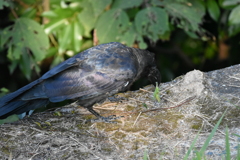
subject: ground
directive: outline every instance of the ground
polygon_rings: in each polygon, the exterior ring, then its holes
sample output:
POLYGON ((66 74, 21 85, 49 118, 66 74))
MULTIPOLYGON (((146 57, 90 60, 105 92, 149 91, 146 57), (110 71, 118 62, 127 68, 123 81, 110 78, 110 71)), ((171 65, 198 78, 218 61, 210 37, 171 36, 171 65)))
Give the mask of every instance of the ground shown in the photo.
POLYGON ((226 111, 222 121, 204 154, 207 159, 225 159, 226 152, 225 143, 225 130, 227 125, 229 129, 229 133, 231 153, 232 158, 236 157, 238 148, 240 131, 239 124, 240 115, 238 105, 239 107, 238 82, 238 76, 240 78, 237 71, 239 66, 234 66, 226 69, 205 73, 195 70, 170 82, 160 84, 160 103, 154 97, 155 86, 151 85, 147 86, 136 91, 130 91, 116 95, 123 100, 116 102, 112 102, 107 99, 101 104, 94 104, 95 110, 99 111, 101 115, 106 116, 114 115, 119 116, 125 116, 116 121, 116 123, 109 123, 99 122, 91 123, 90 120, 96 118, 81 107, 65 106, 56 110, 33 114, 29 117, 14 123, 7 123, 0 126, 0 147, 0 159, 30 159, 34 160, 47 159, 136 159, 142 159, 146 155, 150 160, 159 159, 183 159, 195 138, 198 135, 194 148, 189 157, 196 157, 196 152, 201 149, 214 127, 225 111, 226 111))

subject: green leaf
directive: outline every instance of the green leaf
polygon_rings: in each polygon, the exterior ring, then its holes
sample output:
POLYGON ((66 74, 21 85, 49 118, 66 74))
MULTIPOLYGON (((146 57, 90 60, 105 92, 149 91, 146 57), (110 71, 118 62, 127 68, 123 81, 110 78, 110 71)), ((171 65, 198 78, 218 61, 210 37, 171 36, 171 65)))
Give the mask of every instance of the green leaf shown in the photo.
POLYGON ((220 14, 220 10, 218 5, 216 1, 212 0, 207 0, 207 8, 210 15, 212 19, 214 19, 216 22, 219 18, 220 14))
POLYGON ((136 7, 138 7, 142 4, 143 0, 127 0, 129 1, 123 0, 115 0, 112 6, 112 8, 119 9, 126 9, 136 7))
POLYGON ((150 2, 152 6, 164 6, 164 2, 157 0, 151 0, 150 2))
POLYGON ((21 17, 32 18, 34 19, 37 11, 35 8, 29 8, 27 9, 26 9, 22 15, 21 16, 21 17))
POLYGON ((190 37, 194 39, 198 39, 199 37, 195 32, 189 31, 185 31, 186 34, 190 37))
POLYGON ((4 8, 5 7, 3 6, 8 7, 10 6, 10 2, 7 0, 1 0, 0 3, 0 10, 4 8))
POLYGON ((68 25, 68 23, 67 19, 60 19, 52 21, 45 25, 44 30, 46 34, 49 34, 53 32, 54 31, 56 31, 60 28, 66 25, 67 23, 68 25))
POLYGON ((63 54, 56 54, 54 58, 52 63, 51 64, 50 68, 52 68, 57 65, 61 62, 65 60, 64 59, 63 54))
POLYGON ((144 49, 148 48, 147 47, 147 44, 144 42, 143 37, 139 34, 137 34, 136 40, 137 44, 138 42, 139 48, 144 49))
POLYGON ((140 10, 142 9, 138 8, 133 8, 131 9, 127 9, 126 12, 129 18, 130 19, 134 19, 137 14, 139 11, 140 10))
POLYGON ((159 102, 160 102, 159 91, 158 83, 156 81, 156 85, 155 90, 153 94, 154 98, 155 99, 159 102))
POLYGON ((240 0, 224 0, 222 4, 223 7, 227 7, 239 4, 240 2, 240 0))
POLYGON ((189 5, 189 3, 166 3, 166 8, 170 15, 171 15, 174 17, 179 18, 180 22, 178 22, 178 27, 182 28, 186 30, 199 31, 199 25, 202 21, 202 17, 204 16, 205 12, 205 10, 203 4, 198 1, 195 0, 195 1, 192 0, 190 4, 192 5, 189 5))
POLYGON ((58 51, 60 54, 66 51, 68 47, 71 42, 72 38, 71 35, 74 35, 70 33, 73 32, 73 26, 74 25, 70 24, 68 25, 60 31, 59 32, 59 36, 60 34, 58 41, 59 39, 59 51, 58 51))
POLYGON ((85 50, 93 46, 93 41, 91 40, 84 40, 84 41, 81 47, 81 50, 85 50))
POLYGON ((42 128, 41 123, 37 122, 33 122, 37 125, 38 125, 39 128, 42 128))
POLYGON ((14 70, 15 70, 18 65, 18 61, 14 60, 12 61, 11 62, 11 63, 8 67, 10 71, 10 74, 12 74, 14 70))
POLYGON ((15 114, 10 116, 5 119, 1 119, 0 121, 0 125, 6 123, 11 123, 19 120, 18 115, 15 114))
POLYGON ((138 33, 144 36, 146 36, 153 41, 159 40, 158 39, 159 37, 157 36, 165 34, 165 32, 169 31, 169 27, 168 16, 165 10, 165 9, 160 8, 156 7, 149 7, 140 11, 139 11, 135 18, 135 26, 138 33))
POLYGON ((21 54, 22 56, 22 48, 24 47, 17 47, 9 46, 8 51, 7 58, 12 61, 16 60, 20 60, 21 54))
POLYGON ((31 59, 38 62, 44 59, 46 55, 46 52, 45 52, 49 45, 49 41, 47 36, 44 32, 43 28, 36 22, 30 19, 26 18, 20 18, 15 21, 14 25, 8 27, 4 29, 1 33, 1 39, 2 45, 7 44, 5 45, 9 48, 7 57, 14 63, 10 66, 12 71, 16 68, 16 64, 20 65, 21 69, 24 70, 24 73, 26 77, 30 80, 31 70, 33 66, 26 68, 25 64, 21 64, 21 60, 24 60, 24 62, 29 62, 31 61, 26 59, 31 59), (30 50, 33 55, 29 54, 30 50))
POLYGON ((1 97, 9 93, 9 90, 8 89, 3 87, 3 88, 0 89, 0 97, 1 97))
POLYGON ((58 116, 62 116, 61 112, 57 111, 53 113, 55 114, 53 115, 58 116))
POLYGON ((46 11, 41 14, 41 16, 48 18, 57 18, 58 17, 57 13, 53 12, 55 11, 49 10, 51 11, 46 11))
POLYGON ((133 25, 127 29, 120 38, 120 42, 127 45, 128 46, 132 46, 137 36, 137 33, 133 25))
POLYGON ((168 31, 163 34, 159 35, 159 39, 163 40, 164 41, 168 41, 170 39, 171 31, 170 30, 168 31))
POLYGON ((142 103, 142 104, 147 110, 148 107, 146 103, 142 103))
POLYGON ((25 3, 31 5, 37 2, 35 1, 37 0, 22 0, 24 4, 25 3))
POLYGON ((48 58, 54 56, 58 51, 59 50, 55 47, 52 47, 47 50, 46 58, 48 58))
POLYGON ((230 14, 229 19, 229 23, 232 24, 240 24, 240 18, 239 20, 240 12, 240 5, 239 5, 233 9, 230 14))
POLYGON ((92 5, 93 10, 94 12, 94 16, 97 17, 103 12, 105 8, 111 4, 112 0, 90 0, 90 2, 92 5))
POLYGON ((73 43, 75 52, 79 52, 81 48, 84 31, 84 30, 83 26, 77 21, 74 21, 73 24, 73 30, 72 34, 73 32, 72 38, 73 36, 73 43))
POLYGON ((54 10, 54 12, 57 16, 58 20, 59 19, 69 18, 73 16, 75 12, 75 10, 70 8, 58 8, 54 10))
POLYGON ((127 14, 122 10, 116 9, 112 9, 102 14, 99 18, 96 25, 97 35, 100 42, 101 43, 105 43, 109 42, 116 41, 120 40, 121 34, 127 29, 129 21, 127 14))
POLYGON ((4 45, 4 43, 8 42, 7 45, 9 46, 13 46, 11 45, 18 47, 19 49, 23 47, 25 48, 29 48, 33 53, 36 61, 38 61, 42 60, 45 56, 45 51, 49 45, 49 43, 48 38, 44 32, 43 28, 36 22, 30 19, 24 18, 20 18, 15 21, 15 24, 7 28, 6 27, 2 33, 2 36, 4 40, 2 41, 4 45))
POLYGON ((23 54, 20 60, 20 65, 19 63, 21 71, 24 73, 25 77, 29 80, 31 79, 31 75, 32 65, 32 60, 28 53, 29 51, 25 48, 23 48, 23 52, 26 54, 23 54))
POLYGON ((94 10, 92 4, 87 0, 83 0, 85 1, 81 2, 81 7, 83 7, 83 8, 82 12, 78 14, 78 18, 80 23, 84 26, 85 33, 83 34, 87 37, 91 37, 90 33, 93 28, 94 28, 95 24, 97 18, 95 17, 94 10))

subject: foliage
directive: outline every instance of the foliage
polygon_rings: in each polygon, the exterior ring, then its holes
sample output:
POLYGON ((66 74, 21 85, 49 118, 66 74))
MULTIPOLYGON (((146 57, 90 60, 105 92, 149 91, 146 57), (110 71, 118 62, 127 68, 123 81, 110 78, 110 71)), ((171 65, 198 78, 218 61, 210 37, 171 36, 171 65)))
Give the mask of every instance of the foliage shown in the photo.
POLYGON ((7 0, 4 0, 0 1, 0 9, 3 9, 5 7, 9 7, 10 6, 10 2, 7 1, 7 0))
POLYGON ((37 62, 43 60, 45 57, 45 51, 47 48, 49 44, 47 36, 45 34, 43 29, 39 24, 32 20, 27 18, 21 17, 23 18, 20 18, 16 19, 14 24, 5 28, 1 33, 1 46, 6 45, 8 48, 8 53, 7 57, 13 62, 10 66, 10 72, 14 71, 18 63, 20 64, 20 67, 22 71, 29 80, 32 67, 34 66, 37 72, 39 72, 39 69, 36 63, 37 62))
POLYGON ((0 119, 0 125, 6 123, 11 123, 19 120, 19 119, 18 115, 14 114, 16 115, 12 115, 10 116, 5 119, 0 119))
POLYGON ((11 63, 9 67, 11 74, 18 66, 21 70, 27 79, 30 79, 33 69, 38 73, 40 72, 39 64, 45 59, 49 57, 54 57, 51 66, 54 66, 64 60, 65 55, 70 56, 95 44, 117 41, 125 44, 129 46, 137 46, 140 48, 147 48, 146 39, 155 44, 158 40, 169 40, 172 32, 179 28, 183 29, 191 38, 198 38, 206 40, 205 30, 200 26, 203 22, 203 17, 208 13, 213 20, 217 22, 224 23, 220 10, 231 12, 227 19, 229 25, 228 30, 231 36, 235 35, 240 32, 240 22, 239 18, 240 11, 239 4, 240 0, 226 0, 216 1, 208 0, 204 1, 200 0, 151 0, 147 1, 141 0, 128 1, 116 0, 58 0, 48 1, 49 4, 39 3, 42 1, 25 0, 13 2, 4 0, 0 2, 0 10, 6 8, 12 8, 8 17, 14 23, 0 30, 1 39, 0 42, 0 50, 7 49, 8 53, 7 56, 11 63))
POLYGON ((156 85, 155 90, 153 94, 154 99, 155 99, 159 102, 160 102, 160 98, 159 93, 160 95, 160 90, 158 86, 158 83, 156 81, 156 85))
MULTIPOLYGON (((38 1, 26 0, 21 3, 16 2, 11 4, 7 1, 0 2, 0 9, 7 7, 12 8, 12 19, 14 23, 1 31, 1 38, 0 45, 2 49, 7 47, 8 51, 7 57, 11 62, 9 67, 11 74, 18 65, 27 79, 31 79, 31 75, 33 68, 38 74, 40 70, 38 65, 43 59, 54 56, 53 66, 64 60, 65 53, 70 56, 93 45, 93 40, 101 43, 105 43, 113 41, 118 41, 126 44, 130 46, 138 44, 140 48, 146 48, 147 44, 143 41, 145 37, 155 42, 159 39, 169 39, 170 33, 170 25, 175 23, 174 19, 178 18, 180 20, 179 27, 192 32, 200 30, 198 26, 204 13, 203 11, 201 15, 197 13, 197 8, 204 5, 199 3, 196 7, 187 5, 185 1, 170 2, 166 1, 160 2, 161 1, 152 0, 148 3, 142 0, 130 1, 127 2, 119 0, 83 0, 59 1, 61 0, 50 1, 50 10, 44 11, 44 7, 38 1), (179 8, 183 7, 185 11, 181 16, 175 8, 179 8), (92 31, 95 30, 97 38, 94 39, 92 31), (22 8, 16 13, 15 8, 18 7, 22 8), (51 42, 50 48, 48 36, 51 42), (170 22, 170 15, 173 17, 170 22), (196 15, 198 18, 191 18, 196 15), (45 33, 43 32, 42 25, 44 28, 45 33), (191 12, 196 14, 187 14, 191 12), (42 6, 42 10, 38 9, 42 6), (45 19, 49 22, 44 22, 45 19), (38 15, 40 11, 41 16, 38 15), (35 22, 36 19, 40 19, 35 22)), ((192 3, 195 4, 194 0, 192 3)))
POLYGON ((0 88, 0 97, 1 97, 9 93, 9 90, 6 88, 0 88))

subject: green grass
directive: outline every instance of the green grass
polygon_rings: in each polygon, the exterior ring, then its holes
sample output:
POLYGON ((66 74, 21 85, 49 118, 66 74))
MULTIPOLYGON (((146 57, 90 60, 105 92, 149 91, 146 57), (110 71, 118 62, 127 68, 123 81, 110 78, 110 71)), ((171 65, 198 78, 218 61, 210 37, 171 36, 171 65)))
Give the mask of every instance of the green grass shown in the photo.
MULTIPOLYGON (((195 142, 196 144, 200 131, 201 133, 201 128, 198 133, 194 139, 190 147, 185 155, 183 159, 184 160, 190 159, 189 157, 190 153, 195 152, 196 155, 191 159, 194 160, 203 160, 207 159, 205 155, 205 152, 210 143, 210 142, 212 139, 217 130, 217 129, 222 121, 223 118, 226 113, 226 111, 225 111, 214 127, 210 134, 205 141, 203 145, 199 151, 194 150, 195 142)), ((231 160, 231 153, 230 149, 229 136, 228 127, 226 127, 225 132, 225 152, 226 150, 225 159, 223 156, 222 158, 226 160, 231 160)), ((238 144, 237 157, 233 160, 240 160, 240 144, 238 144)), ((144 154, 143 160, 148 160, 147 155, 147 151, 145 151, 144 154)), ((235 134, 231 134, 238 137, 240 137, 240 135, 235 134)))
MULTIPOLYGON (((208 137, 200 150, 196 152, 196 154, 193 160, 199 160, 206 159, 205 154, 204 154, 209 144, 217 130, 223 118, 226 113, 226 111, 225 111, 213 129, 208 137)), ((225 159, 227 160, 231 160, 231 153, 230 149, 229 136, 228 127, 226 127, 225 133, 225 144, 226 152, 225 159)), ((184 158, 184 160, 187 160, 191 152, 193 152, 194 146, 196 142, 198 137, 201 130, 200 130, 192 143, 189 149, 184 158)), ((240 145, 238 145, 238 149, 237 160, 240 160, 240 145)), ((236 135, 234 136, 240 136, 238 135, 234 134, 236 135)))

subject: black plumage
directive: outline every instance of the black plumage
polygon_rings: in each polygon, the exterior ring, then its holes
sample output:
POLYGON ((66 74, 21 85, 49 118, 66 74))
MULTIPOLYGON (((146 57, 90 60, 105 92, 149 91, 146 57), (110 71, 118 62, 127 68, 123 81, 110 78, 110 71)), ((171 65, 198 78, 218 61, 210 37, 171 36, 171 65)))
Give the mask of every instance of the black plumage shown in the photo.
POLYGON ((16 91, 5 96, 0 99, 0 119, 3 119, 13 114, 20 114, 46 105, 50 102, 59 102, 70 99, 77 100, 77 104, 78 104, 86 108, 92 113, 99 118, 103 118, 91 108, 93 104, 102 100, 107 97, 115 94, 119 92, 126 91, 132 83, 142 76, 147 76, 154 85, 156 82, 160 83, 160 74, 155 63, 154 54, 148 51, 129 47, 117 42, 110 42, 112 43, 103 44, 93 47, 78 54, 61 63, 47 72, 41 77, 16 91))

